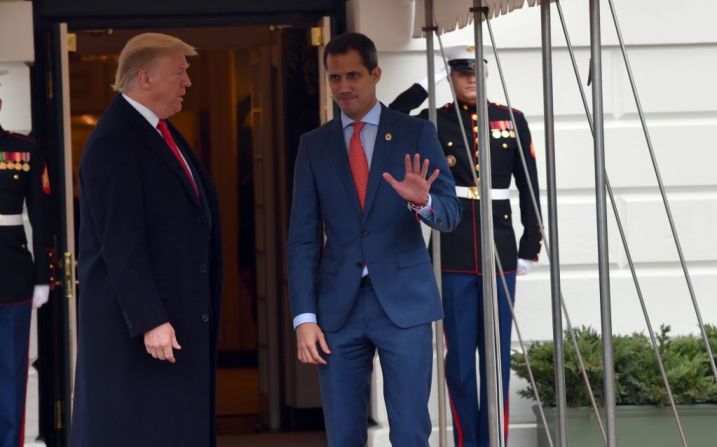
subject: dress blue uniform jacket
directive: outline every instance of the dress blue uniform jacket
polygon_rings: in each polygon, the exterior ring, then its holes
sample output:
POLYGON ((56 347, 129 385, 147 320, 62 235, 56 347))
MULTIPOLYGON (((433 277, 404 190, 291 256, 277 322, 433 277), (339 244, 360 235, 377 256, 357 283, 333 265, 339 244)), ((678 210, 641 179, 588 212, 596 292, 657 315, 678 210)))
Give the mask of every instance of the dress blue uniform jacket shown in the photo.
POLYGON ((393 323, 404 328, 426 323, 442 318, 443 314, 429 254, 426 248, 417 214, 407 208, 406 203, 382 177, 382 172, 390 172, 398 181, 405 177, 404 155, 419 153, 422 159, 430 159, 430 173, 437 167, 441 173, 431 187, 433 219, 425 222, 439 231, 450 231, 460 222, 461 206, 455 195, 455 185, 431 122, 410 117, 382 106, 370 173, 364 212, 361 211, 351 172, 340 117, 301 137, 295 168, 292 209, 288 245, 288 262, 290 297, 294 317, 306 313, 316 314, 321 328, 327 332, 340 329, 351 311, 358 292, 363 269, 366 264, 376 294, 384 310, 393 323))
POLYGON ((216 190, 188 144, 170 124, 170 131, 191 168, 200 192, 198 200, 185 172, 156 129, 119 94, 103 115, 85 147, 80 168, 80 199, 81 215, 78 264, 81 288, 78 319, 79 330, 76 383, 71 438, 72 447, 115 446, 119 447, 182 446, 214 446, 214 387, 216 342, 220 302, 221 250, 216 190), (145 350, 143 333, 167 321, 172 324, 182 349, 175 352, 176 364, 152 358, 145 350))

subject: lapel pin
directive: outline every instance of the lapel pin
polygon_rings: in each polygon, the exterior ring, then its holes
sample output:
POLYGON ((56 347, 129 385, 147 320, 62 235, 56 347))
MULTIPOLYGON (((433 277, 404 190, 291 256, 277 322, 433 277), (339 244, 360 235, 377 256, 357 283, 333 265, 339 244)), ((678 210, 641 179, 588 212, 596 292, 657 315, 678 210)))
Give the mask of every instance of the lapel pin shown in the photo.
POLYGON ((385 139, 386 141, 390 141, 392 140, 392 136, 391 133, 386 133, 385 135, 385 139))

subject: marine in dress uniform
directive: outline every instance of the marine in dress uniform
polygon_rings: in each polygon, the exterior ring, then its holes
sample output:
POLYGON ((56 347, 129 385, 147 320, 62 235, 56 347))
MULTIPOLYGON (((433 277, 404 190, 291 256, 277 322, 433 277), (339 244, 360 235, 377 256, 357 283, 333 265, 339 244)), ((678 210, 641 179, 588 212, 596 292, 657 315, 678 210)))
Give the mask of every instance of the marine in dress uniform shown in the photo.
POLYGON ((48 187, 43 153, 33 139, 7 131, 0 127, 0 447, 15 447, 23 445, 25 402, 28 367, 28 354, 33 296, 44 295, 45 299, 49 291, 48 224, 48 187), (24 203, 26 203, 32 228, 33 256, 29 251, 22 216, 24 203))
MULTIPOLYGON (((484 351, 479 189, 474 183, 472 171, 480 178, 478 128, 481 118, 476 113, 475 84, 473 47, 461 46, 447 49, 446 54, 459 101, 459 110, 471 150, 466 152, 454 104, 449 103, 437 110, 437 131, 449 166, 456 182, 457 194, 463 205, 463 217, 457 228, 441 237, 441 255, 443 279, 444 328, 447 344, 446 373, 454 424, 454 438, 457 447, 489 446, 488 431, 487 392, 478 393, 475 364, 475 350, 480 352, 479 368, 480 390, 486 390, 484 351)), ((493 217, 496 249, 504 270, 510 294, 514 299, 516 272, 526 273, 537 259, 541 244, 538 220, 531 202, 528 184, 538 193, 538 181, 535 158, 530 132, 524 114, 513 108, 518 128, 514 128, 508 108, 488 102, 492 179, 493 217), (509 189, 512 178, 518 189, 523 232, 518 245, 514 231, 509 189), (522 145, 528 169, 527 177, 519 154, 518 137, 522 145)), ((510 371, 510 348, 512 320, 502 281, 497 277, 503 390, 505 406, 506 438, 508 423, 508 394, 510 371)), ((428 96, 425 87, 417 83, 398 96, 389 107, 408 113, 420 105, 428 96)), ((423 110, 419 116, 428 119, 428 110, 423 110)))

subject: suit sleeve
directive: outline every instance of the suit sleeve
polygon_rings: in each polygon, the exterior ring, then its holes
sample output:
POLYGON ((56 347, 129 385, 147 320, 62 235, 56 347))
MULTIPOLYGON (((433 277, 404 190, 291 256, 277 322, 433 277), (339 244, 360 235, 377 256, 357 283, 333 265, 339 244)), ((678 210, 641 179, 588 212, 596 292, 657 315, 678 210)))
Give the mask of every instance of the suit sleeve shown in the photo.
POLYGON ((26 199, 28 214, 32 228, 32 234, 35 275, 34 280, 35 284, 49 285, 50 268, 49 251, 51 246, 50 241, 50 234, 49 189, 43 188, 43 180, 46 169, 46 160, 45 155, 40 146, 34 145, 32 153, 29 190, 26 199))
POLYGON ((389 108, 405 114, 410 114, 411 111, 417 108, 425 101, 428 96, 428 92, 420 85, 416 83, 400 94, 389 104, 389 108))
POLYGON ((433 219, 427 219, 420 217, 422 221, 434 229, 444 232, 450 232, 457 226, 460 221, 462 213, 462 205, 456 196, 454 179, 448 166, 434 126, 429 122, 422 122, 418 142, 418 149, 422 159, 429 159, 429 176, 435 169, 439 169, 440 173, 438 177, 431 186, 429 193, 432 197, 433 219))
POLYGON ((538 209, 540 209, 540 198, 536 160, 530 131, 524 115, 516 113, 515 118, 527 167, 527 176, 519 155, 514 158, 513 174, 519 193, 519 203, 521 214, 521 222, 524 229, 519 243, 518 258, 537 261, 541 246, 542 239, 539 225, 539 217, 535 212, 528 184, 532 185, 538 209))
MULTIPOLYGON (((146 230, 142 181, 138 166, 126 147, 120 147, 107 139, 93 142, 93 150, 87 150, 80 174, 81 187, 90 215, 92 227, 101 247, 101 255, 105 265, 111 286, 129 330, 131 337, 139 336, 161 324, 169 321, 153 276, 148 252, 149 242, 146 230)), ((85 220, 84 224, 91 225, 85 220)))
POLYGON ((318 264, 321 239, 321 222, 319 198, 314 173, 309 155, 311 148, 303 136, 300 142, 295 165, 292 205, 289 228, 287 247, 287 254, 290 302, 292 309, 292 317, 307 313, 317 314, 317 301, 316 288, 318 264))

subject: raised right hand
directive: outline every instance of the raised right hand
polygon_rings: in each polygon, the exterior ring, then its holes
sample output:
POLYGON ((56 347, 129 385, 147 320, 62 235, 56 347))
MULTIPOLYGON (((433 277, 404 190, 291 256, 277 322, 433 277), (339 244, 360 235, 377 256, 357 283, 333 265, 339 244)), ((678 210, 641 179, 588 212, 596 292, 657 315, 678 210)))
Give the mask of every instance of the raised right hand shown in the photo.
POLYGON ((317 345, 320 346, 322 351, 327 355, 331 353, 323 333, 317 324, 308 322, 300 325, 296 328, 298 358, 301 363, 319 365, 326 365, 327 363, 318 351, 317 345))
POLYGON ((144 342, 147 353, 156 359, 168 361, 173 364, 176 362, 174 355, 173 349, 180 350, 182 349, 177 340, 175 332, 171 324, 167 322, 152 329, 144 334, 144 342))

